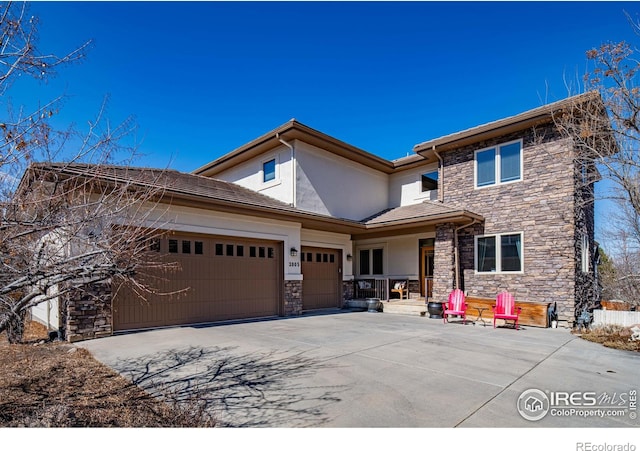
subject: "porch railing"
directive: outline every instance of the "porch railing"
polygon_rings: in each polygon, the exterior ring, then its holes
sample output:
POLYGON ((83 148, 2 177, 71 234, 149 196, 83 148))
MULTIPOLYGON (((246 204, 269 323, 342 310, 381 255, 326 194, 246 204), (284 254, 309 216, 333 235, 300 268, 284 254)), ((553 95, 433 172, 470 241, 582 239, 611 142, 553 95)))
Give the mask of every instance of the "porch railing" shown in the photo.
POLYGON ((359 279, 354 281, 354 296, 356 299, 373 298, 377 298, 384 301, 388 300, 389 294, 389 279, 384 278, 382 279, 367 278, 369 279, 359 279))

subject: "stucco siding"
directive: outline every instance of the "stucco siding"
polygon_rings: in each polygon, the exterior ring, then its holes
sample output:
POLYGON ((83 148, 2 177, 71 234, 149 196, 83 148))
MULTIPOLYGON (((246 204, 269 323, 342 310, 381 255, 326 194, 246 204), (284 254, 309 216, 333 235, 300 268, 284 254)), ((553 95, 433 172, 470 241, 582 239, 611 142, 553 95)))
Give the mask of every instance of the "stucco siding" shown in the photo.
POLYGON ((300 209, 345 219, 360 220, 372 215, 388 207, 389 191, 389 179, 388 175, 349 160, 342 158, 300 141, 295 142, 297 166, 296 207, 300 209))
POLYGON ((439 170, 437 164, 429 164, 418 168, 400 172, 390 176, 389 185, 389 208, 415 204, 428 200, 437 200, 438 191, 434 190, 425 192, 422 191, 421 175, 427 173, 439 170))
POLYGON ((283 145, 274 150, 215 175, 215 178, 225 181, 232 182, 244 187, 287 203, 293 204, 293 167, 291 155, 291 151, 283 145), (273 159, 276 159, 276 179, 268 182, 263 182, 263 163, 273 159))

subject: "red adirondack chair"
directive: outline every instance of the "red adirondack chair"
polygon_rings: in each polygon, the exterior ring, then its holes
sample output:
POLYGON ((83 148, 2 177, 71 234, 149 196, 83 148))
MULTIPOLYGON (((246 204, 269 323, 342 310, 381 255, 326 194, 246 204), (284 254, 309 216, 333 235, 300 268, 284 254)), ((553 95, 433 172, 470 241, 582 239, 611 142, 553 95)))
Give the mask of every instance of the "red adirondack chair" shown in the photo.
POLYGON ((518 329, 518 318, 522 308, 515 306, 515 299, 509 292, 503 291, 497 295, 496 304, 492 306, 493 312, 493 321, 494 329, 496 326, 496 319, 512 320, 515 321, 515 329, 518 329))
POLYGON ((461 316, 464 324, 466 324, 466 312, 467 306, 464 293, 459 289, 454 289, 449 295, 448 300, 443 309, 443 322, 446 323, 448 322, 448 316, 461 316))

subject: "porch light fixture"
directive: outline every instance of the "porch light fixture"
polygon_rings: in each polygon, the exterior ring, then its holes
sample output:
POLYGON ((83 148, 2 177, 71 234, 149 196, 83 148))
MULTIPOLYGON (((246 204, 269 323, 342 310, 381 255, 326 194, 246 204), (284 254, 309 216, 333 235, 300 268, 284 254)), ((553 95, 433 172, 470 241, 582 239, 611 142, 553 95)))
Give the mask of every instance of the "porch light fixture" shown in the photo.
POLYGON ((351 254, 347 254, 346 257, 347 261, 352 261, 352 256, 351 254))
POLYGON ((291 247, 290 252, 290 256, 294 257, 297 256, 298 252, 298 251, 295 247, 291 247))

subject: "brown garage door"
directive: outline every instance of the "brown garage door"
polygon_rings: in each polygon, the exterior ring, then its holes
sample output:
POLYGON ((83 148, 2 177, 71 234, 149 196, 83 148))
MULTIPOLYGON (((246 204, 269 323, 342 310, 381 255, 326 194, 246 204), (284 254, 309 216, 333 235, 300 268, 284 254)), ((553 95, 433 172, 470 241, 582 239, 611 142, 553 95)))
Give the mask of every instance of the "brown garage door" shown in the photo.
POLYGON ((301 256, 301 269, 303 276, 303 287, 302 292, 303 310, 309 310, 336 307, 342 306, 341 295, 341 255, 339 250, 320 248, 306 247, 302 247, 301 256))
POLYGON ((147 300, 142 300, 128 287, 122 287, 114 297, 113 310, 114 330, 127 330, 161 326, 210 322, 237 319, 273 316, 279 313, 282 282, 282 258, 281 243, 256 241, 226 237, 187 235, 172 235, 160 241, 159 251, 165 261, 179 263, 179 269, 172 271, 163 270, 162 274, 153 274, 156 286, 163 293, 186 290, 183 294, 168 296, 146 296, 147 300))

